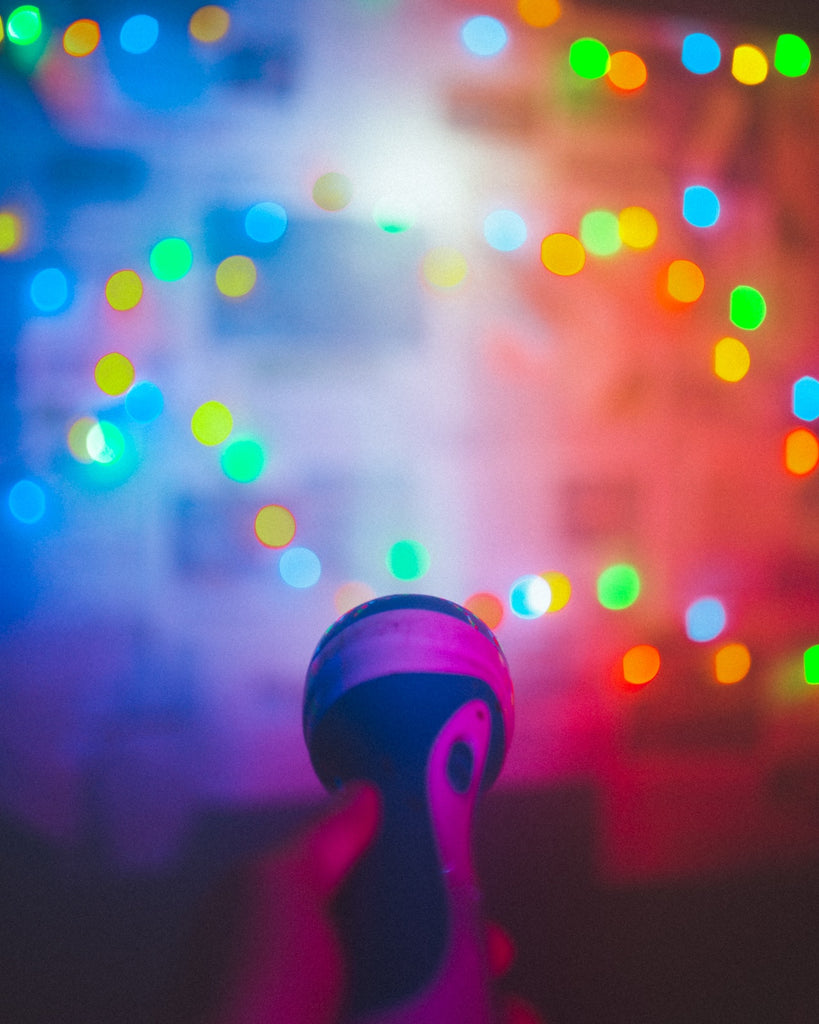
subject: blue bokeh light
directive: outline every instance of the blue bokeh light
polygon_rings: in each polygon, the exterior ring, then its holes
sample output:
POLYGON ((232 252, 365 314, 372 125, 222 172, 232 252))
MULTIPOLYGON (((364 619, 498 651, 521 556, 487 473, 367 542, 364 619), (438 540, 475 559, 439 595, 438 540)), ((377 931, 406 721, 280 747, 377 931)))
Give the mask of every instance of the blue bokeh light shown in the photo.
POLYGON ((251 207, 247 212, 245 218, 245 230, 248 236, 255 241, 262 243, 273 243, 282 237, 287 227, 288 219, 286 211, 282 206, 274 202, 260 202, 251 207))
POLYGON ((495 249, 504 252, 508 252, 518 249, 526 241, 527 235, 526 223, 520 215, 510 210, 495 210, 484 219, 484 236, 489 245, 495 249))
POLYGON ((508 34, 504 24, 492 16, 481 15, 472 18, 465 22, 461 30, 461 38, 466 48, 473 54, 484 57, 497 55, 506 45, 508 41, 508 34))
POLYGON ((721 634, 725 627, 727 619, 725 608, 719 599, 712 597, 704 597, 693 601, 686 611, 686 632, 689 639, 696 642, 707 642, 714 639, 721 634))
POLYGON ((54 267, 48 267, 36 273, 30 284, 30 295, 32 303, 39 312, 47 314, 53 314, 59 312, 69 303, 69 285, 67 277, 62 270, 54 267))
POLYGON ((46 497, 42 487, 30 479, 23 479, 16 482, 11 489, 8 496, 8 502, 11 513, 19 522, 30 525, 39 521, 45 513, 46 507, 46 497))
POLYGON ((721 59, 721 49, 714 38, 704 33, 693 33, 686 36, 682 45, 681 59, 684 66, 692 73, 702 75, 711 73, 719 66, 721 59))
POLYGON ((133 386, 125 397, 125 410, 130 417, 137 422, 144 423, 152 422, 164 411, 164 395, 158 386, 146 380, 133 386))
POLYGON ((123 50, 134 55, 146 53, 156 44, 159 33, 158 20, 147 14, 137 14, 127 19, 122 26, 120 33, 120 43, 123 50))
POLYGON ((550 586, 544 577, 534 574, 529 574, 517 579, 510 589, 509 604, 513 613, 521 618, 532 619, 541 617, 547 612, 551 603, 552 595, 550 586))
POLYGON ((294 588, 309 588, 317 583, 321 574, 321 564, 317 555, 311 549, 296 546, 289 548, 283 552, 279 562, 279 572, 285 583, 294 588))
POLYGON ((810 376, 804 376, 795 382, 792 389, 792 410, 794 415, 801 420, 809 422, 819 418, 819 380, 810 376))
POLYGON ((720 203, 716 194, 710 189, 704 186, 690 186, 685 189, 683 200, 683 216, 692 226, 704 228, 713 226, 717 221, 720 215, 720 203))

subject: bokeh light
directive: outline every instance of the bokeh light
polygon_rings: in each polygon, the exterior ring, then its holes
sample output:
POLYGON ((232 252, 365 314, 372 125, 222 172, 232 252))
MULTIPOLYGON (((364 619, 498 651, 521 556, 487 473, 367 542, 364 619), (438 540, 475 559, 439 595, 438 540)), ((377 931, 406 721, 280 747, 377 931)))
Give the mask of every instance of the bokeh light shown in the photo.
POLYGON ((765 299, 759 291, 751 286, 742 285, 736 287, 731 291, 729 303, 729 317, 734 326, 747 330, 755 330, 762 324, 766 316, 767 309, 765 299))
POLYGON ((87 440, 90 429, 98 422, 95 418, 88 416, 83 416, 74 421, 67 432, 67 444, 70 452, 74 459, 80 463, 87 464, 93 461, 88 452, 87 440))
POLYGON ((216 270, 215 277, 216 286, 220 293, 229 298, 241 298, 247 295, 255 286, 257 278, 257 272, 255 264, 252 259, 244 255, 232 255, 221 261, 216 270))
POLYGON ((149 261, 151 269, 157 279, 164 281, 177 281, 187 275, 191 268, 193 259, 191 247, 183 238, 169 237, 161 240, 154 245, 150 252, 149 261))
POLYGON ((20 45, 30 45, 36 42, 41 36, 43 27, 40 9, 36 6, 30 5, 22 5, 12 10, 6 20, 6 34, 10 42, 20 45))
POLYGON ((559 0, 517 0, 517 10, 521 20, 532 27, 539 28, 547 27, 555 23, 560 17, 562 12, 559 0))
POLYGON ((345 175, 339 172, 329 172, 320 176, 314 184, 312 192, 313 199, 317 206, 329 212, 336 212, 345 208, 351 201, 353 193, 352 181, 345 175))
POLYGON ((319 580, 321 573, 321 564, 317 555, 310 549, 303 547, 290 547, 283 552, 279 561, 279 572, 285 583, 292 587, 302 589, 314 586, 319 580))
POLYGON ((490 629, 494 630, 498 628, 504 619, 504 605, 500 598, 489 592, 482 591, 472 595, 464 601, 464 606, 486 624, 490 629))
POLYGON ((547 613, 551 600, 551 590, 548 583, 542 576, 534 574, 527 574, 514 582, 510 589, 509 596, 509 606, 513 613, 520 618, 529 619, 539 618, 547 613))
POLYGON ((749 370, 751 361, 749 349, 740 340, 727 336, 717 342, 714 349, 714 372, 719 378, 728 382, 737 382, 745 377, 749 370))
POLYGON ((806 683, 813 685, 819 684, 819 643, 806 649, 803 656, 803 670, 806 683))
POLYGON ((580 77, 593 80, 604 77, 610 69, 611 59, 607 48, 598 38, 584 37, 574 41, 570 46, 569 55, 569 63, 573 71, 580 77))
POLYGON ((427 282, 437 288, 448 289, 456 287, 462 283, 468 272, 467 260, 459 250, 446 246, 438 246, 427 252, 423 258, 422 267, 423 276, 427 282))
POLYGON ((658 224, 656 218, 649 210, 639 206, 631 206, 623 209, 620 213, 618 219, 618 225, 620 236, 623 242, 631 248, 642 250, 651 248, 656 242, 658 235, 658 224))
POLYGON ((717 682, 728 685, 739 682, 747 676, 750 670, 752 661, 748 647, 742 643, 729 643, 718 649, 714 656, 714 674, 717 682))
POLYGON ((661 659, 660 654, 656 647, 648 644, 641 644, 633 647, 624 654, 622 660, 622 671, 625 682, 633 686, 642 686, 652 681, 658 675, 661 665, 661 659))
POLYGON ((24 235, 24 223, 22 219, 15 211, 7 209, 0 209, 0 255, 9 256, 19 251, 23 245, 24 235))
POLYGON ((146 53, 156 44, 159 33, 159 25, 157 19, 147 14, 137 14, 125 20, 120 31, 120 44, 123 50, 134 55, 140 55, 146 53))
POLYGON ((668 294, 671 298, 680 303, 689 304, 698 300, 704 291, 705 283, 704 275, 700 267, 692 261, 685 259, 674 259, 669 265, 666 272, 666 286, 668 294))
POLYGON ((683 218, 693 226, 703 228, 713 226, 718 220, 720 213, 720 205, 718 197, 712 190, 704 186, 690 186, 685 189, 683 199, 683 218))
POLYGON ((88 56, 96 49, 100 41, 100 28, 98 23, 91 19, 80 19, 75 21, 67 27, 63 35, 62 45, 66 54, 76 57, 88 56))
POLYGON ((580 272, 585 264, 586 258, 585 250, 581 242, 575 236, 565 233, 553 233, 543 239, 541 246, 541 261, 548 270, 560 276, 571 276, 580 272))
POLYGON ((609 83, 617 90, 628 93, 637 91, 645 85, 648 77, 646 65, 640 56, 630 51, 617 51, 611 54, 609 69, 607 75, 609 83))
POLYGON ((808 72, 811 62, 811 51, 805 40, 795 34, 785 33, 779 35, 776 42, 774 58, 774 67, 782 75, 788 77, 800 77, 808 72))
POLYGON ((784 461, 786 470, 796 476, 804 476, 812 472, 819 462, 819 441, 814 433, 806 428, 798 428, 788 433, 785 440, 784 461))
POLYGON ((29 479, 23 479, 16 482, 11 488, 8 495, 8 506, 15 519, 24 524, 31 525, 39 521, 44 516, 46 509, 46 497, 43 488, 35 482, 29 479))
POLYGON ((383 231, 392 234, 397 234, 409 230, 415 222, 416 216, 415 209, 407 201, 391 196, 383 196, 373 207, 372 215, 375 222, 383 231))
POLYGON ((111 352, 101 357, 95 365, 94 378, 99 388, 105 393, 112 396, 120 395, 127 391, 133 382, 135 375, 134 367, 129 358, 118 352, 111 352))
POLYGON ((192 38, 199 42, 212 43, 219 41, 227 34, 230 26, 230 14, 226 9, 218 5, 209 5, 197 9, 191 16, 188 26, 188 30, 192 38))
POLYGON ((639 575, 635 567, 626 563, 617 563, 608 567, 599 574, 597 581, 597 597, 600 604, 610 610, 623 610, 634 604, 640 595, 641 583, 639 575))
POLYGON ((731 71, 734 78, 742 84, 751 85, 759 84, 766 79, 769 67, 767 58, 764 53, 759 47, 748 44, 743 44, 734 48, 731 71))
POLYGON ((354 608, 377 597, 376 591, 368 584, 357 581, 349 581, 340 585, 335 592, 333 600, 334 608, 337 615, 342 615, 354 608))
POLYGON ((611 211, 601 209, 588 212, 582 217, 580 225, 580 240, 587 251, 599 256, 608 256, 618 252, 622 245, 619 226, 619 216, 611 211))
POLYGON ((555 613, 565 608, 571 598, 572 590, 571 583, 568 577, 563 573, 556 571, 549 571, 540 573, 549 585, 551 593, 550 603, 547 609, 547 613, 555 613))
POLYGON ((527 228, 524 219, 514 211, 508 210, 496 210, 487 215, 484 221, 483 228, 484 237, 490 246, 498 251, 507 252, 514 251, 523 245, 527 237, 527 228))
POLYGON ((230 434, 233 428, 233 418, 229 409, 221 402, 212 400, 204 403, 195 410, 191 420, 191 430, 197 441, 207 446, 214 446, 223 442, 230 434))
POLYGON ((255 203, 246 213, 244 223, 245 231, 248 236, 255 241, 266 244, 278 241, 285 233, 288 222, 287 212, 280 204, 269 201, 255 203))
POLYGON ((708 642, 719 636, 726 626, 727 618, 724 606, 718 598, 708 596, 700 598, 692 602, 688 607, 685 614, 685 623, 686 633, 689 639, 696 642, 708 642))
POLYGON ((397 579, 405 581, 412 581, 422 578, 430 569, 431 559, 429 553, 424 545, 416 540, 408 539, 402 539, 393 544, 389 549, 386 558, 387 569, 397 579))
POLYGON ((714 38, 704 33, 691 33, 685 37, 682 44, 681 59, 685 68, 695 74, 702 75, 711 73, 718 68, 721 61, 721 49, 714 38))
POLYGON ((160 388, 155 384, 149 381, 142 381, 131 388, 125 398, 125 409, 128 415, 135 421, 141 423, 149 423, 158 418, 164 410, 164 397, 160 388))
POLYGON ((471 18, 462 25, 461 32, 461 38, 466 49, 476 55, 484 57, 497 55, 505 47, 508 41, 508 33, 502 22, 492 16, 480 15, 471 18))
POLYGON ((803 421, 810 422, 819 418, 819 380, 810 376, 804 376, 794 383, 792 390, 792 410, 794 415, 803 421))
POLYGON ((125 451, 125 439, 120 429, 113 423, 103 419, 94 423, 88 430, 86 437, 86 447, 88 455, 93 462, 104 465, 113 465, 121 459, 125 451))
POLYGON ((136 307, 142 298, 143 292, 142 280, 137 272, 131 269, 124 269, 114 273, 109 277, 105 287, 105 293, 107 301, 112 308, 119 311, 126 311, 136 307))
POLYGON ((241 483, 248 483, 257 479, 263 472, 266 461, 265 453, 261 444, 255 440, 248 438, 241 438, 230 443, 223 451, 220 458, 220 463, 223 471, 228 478, 241 483))
POLYGON ((277 504, 269 504, 259 509, 254 520, 254 529, 257 539, 265 546, 271 548, 279 548, 286 547, 294 538, 296 531, 296 521, 292 512, 284 506, 277 504))
POLYGON ((68 279, 63 271, 54 267, 49 267, 37 272, 30 283, 30 295, 32 303, 40 313, 49 314, 55 314, 64 309, 69 302, 70 292, 68 279))

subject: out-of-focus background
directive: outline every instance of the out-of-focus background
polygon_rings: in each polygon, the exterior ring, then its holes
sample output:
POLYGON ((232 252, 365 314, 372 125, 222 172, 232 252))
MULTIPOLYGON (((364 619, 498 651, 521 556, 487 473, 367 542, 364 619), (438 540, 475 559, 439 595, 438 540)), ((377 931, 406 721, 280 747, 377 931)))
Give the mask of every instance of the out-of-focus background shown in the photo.
POLYGON ((815 1021, 817 1012, 815 905, 819 856, 819 370, 816 11, 808 5, 560 4, 555 0, 311 0, 215 4, 76 1, 0 10, 0 389, 0 783, 12 1021, 150 1020, 163 953, 202 881, 239 852, 273 840, 322 796, 302 743, 300 709, 305 667, 321 634, 341 612, 375 595, 418 590, 465 603, 496 629, 516 682, 516 739, 478 835, 489 898, 522 938, 517 982, 555 1021, 815 1021))

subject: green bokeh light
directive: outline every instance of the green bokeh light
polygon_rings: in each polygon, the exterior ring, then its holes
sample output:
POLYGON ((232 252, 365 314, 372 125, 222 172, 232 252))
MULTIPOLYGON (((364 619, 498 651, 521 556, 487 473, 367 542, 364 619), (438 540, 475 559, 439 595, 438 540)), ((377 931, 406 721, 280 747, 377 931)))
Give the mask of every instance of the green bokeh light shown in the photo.
POLYGON ((809 684, 815 685, 819 683, 819 643, 808 648, 804 653, 803 661, 805 681, 809 684))
POLYGON ((765 319, 767 309, 765 299, 758 290, 750 286, 741 285, 733 289, 730 298, 730 320, 737 327, 747 330, 753 330, 759 327, 765 319))
POLYGON ((247 483, 256 480, 264 470, 265 464, 265 454, 261 445, 253 439, 239 439, 228 445, 222 453, 220 461, 223 471, 227 477, 238 482, 247 483))
POLYGON ((419 579, 426 574, 430 566, 430 556, 423 544, 413 540, 401 540, 392 545, 387 555, 387 566, 390 572, 396 579, 408 581, 419 579))
POLYGON ((168 281, 175 281, 181 279, 190 271, 192 264, 192 252, 188 243, 180 238, 170 237, 157 242, 152 249, 149 258, 151 269, 154 274, 159 280, 168 281))
POLYGON ((597 594, 599 602, 603 607, 613 610, 622 610, 632 605, 638 598, 641 586, 639 575, 634 567, 628 564, 615 564, 605 569, 597 579, 597 594))
POLYGON ((587 251, 599 256, 607 256, 616 253, 622 246, 618 215, 610 211, 604 210, 595 210, 589 212, 582 218, 580 228, 580 239, 587 251))
POLYGON ((610 55, 606 46, 599 40, 589 37, 585 37, 575 41, 571 45, 569 55, 569 62, 572 69, 579 77, 590 79, 598 79, 604 77, 609 70, 611 63, 610 55))
POLYGON ((777 39, 774 57, 774 65, 777 71, 787 77, 799 77, 807 73, 811 63, 811 52, 809 46, 801 37, 790 33, 780 34, 777 39))
POLYGON ((42 33, 42 20, 39 7, 31 5, 24 5, 14 9, 8 16, 6 23, 6 33, 10 41, 18 45, 31 45, 39 39, 42 33))

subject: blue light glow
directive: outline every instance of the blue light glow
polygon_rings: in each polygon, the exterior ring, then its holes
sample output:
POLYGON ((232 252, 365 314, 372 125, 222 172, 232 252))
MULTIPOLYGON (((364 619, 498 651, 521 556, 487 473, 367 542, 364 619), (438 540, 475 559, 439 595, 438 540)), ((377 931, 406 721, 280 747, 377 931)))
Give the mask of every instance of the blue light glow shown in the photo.
POLYGON ((11 513, 19 522, 29 525, 36 523, 43 517, 46 509, 46 500, 44 490, 36 483, 28 479, 24 479, 15 483, 8 494, 8 502, 11 513))
POLYGON ((531 619, 543 616, 548 610, 551 603, 552 595, 551 589, 548 583, 541 575, 530 574, 517 579, 510 589, 509 602, 512 612, 520 618, 531 619))
POLYGON ((141 423, 147 423, 156 419, 164 411, 164 397, 159 387, 151 382, 145 381, 135 385, 130 389, 125 398, 125 409, 129 416, 134 420, 141 423))
POLYGON ((819 418, 819 380, 809 376, 804 376, 795 382, 792 391, 792 411, 795 416, 804 421, 810 422, 819 418))
POLYGON ((52 268, 41 269, 32 279, 30 287, 30 297, 37 310, 42 313, 51 314, 59 312, 67 305, 69 297, 69 285, 65 274, 57 268, 52 268))
POLYGON ((726 611, 721 601, 712 597, 704 597, 693 602, 686 611, 686 632, 689 639, 696 642, 707 642, 716 638, 724 630, 726 623, 726 611))
POLYGON ((714 192, 705 186, 690 186, 685 189, 683 201, 683 215, 686 221, 696 227, 710 227, 716 223, 720 214, 720 201, 714 192))
POLYGON ((321 564, 317 555, 310 549, 303 547, 292 547, 284 551, 279 562, 279 572, 285 583, 294 588, 309 588, 317 583, 321 574, 321 564))
POLYGON ((461 30, 461 38, 466 48, 475 55, 482 56, 493 56, 499 53, 507 44, 508 36, 506 28, 498 19, 484 15, 471 18, 465 22, 461 30))
POLYGON ((496 210, 488 215, 484 221, 484 236, 489 245, 495 249, 504 252, 509 252, 517 249, 526 241, 527 235, 526 225, 521 215, 509 210, 496 210))
POLYGON ((701 75, 711 73, 719 66, 721 59, 721 51, 717 42, 709 35, 702 33, 692 33, 685 37, 682 46, 681 60, 684 66, 693 73, 701 75))
POLYGON ((247 212, 245 218, 245 230, 248 236, 255 241, 262 243, 271 243, 281 238, 287 228, 288 218, 285 209, 279 204, 272 202, 261 202, 251 207, 247 212))
POLYGON ((129 53, 137 55, 148 52, 157 42, 159 31, 158 21, 150 15, 138 14, 127 19, 122 26, 120 33, 120 42, 122 49, 129 53))

